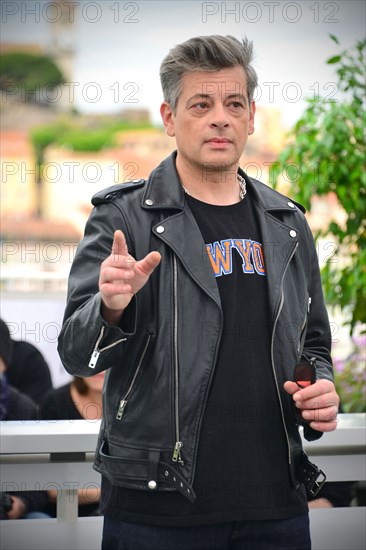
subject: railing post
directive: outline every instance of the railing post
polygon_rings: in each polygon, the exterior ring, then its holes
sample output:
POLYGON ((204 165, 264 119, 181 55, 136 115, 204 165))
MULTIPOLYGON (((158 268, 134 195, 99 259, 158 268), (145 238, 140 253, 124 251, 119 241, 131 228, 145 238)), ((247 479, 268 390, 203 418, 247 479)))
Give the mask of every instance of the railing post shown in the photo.
POLYGON ((78 493, 77 489, 64 489, 57 492, 57 519, 62 521, 66 521, 68 520, 77 521, 78 517, 78 493))

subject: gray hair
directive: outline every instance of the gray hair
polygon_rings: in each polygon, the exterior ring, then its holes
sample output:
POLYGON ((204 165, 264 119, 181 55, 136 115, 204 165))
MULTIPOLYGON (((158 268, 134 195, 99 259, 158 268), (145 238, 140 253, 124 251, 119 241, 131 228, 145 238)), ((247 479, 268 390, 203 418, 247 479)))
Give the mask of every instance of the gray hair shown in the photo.
POLYGON ((181 79, 186 72, 203 71, 213 72, 225 68, 240 66, 244 69, 247 79, 247 91, 249 103, 253 98, 255 89, 258 83, 258 78, 256 72, 250 63, 253 57, 253 49, 252 42, 245 38, 241 42, 232 36, 211 35, 195 37, 175 46, 163 60, 160 67, 160 79, 165 101, 169 103, 174 112, 177 106, 178 99, 181 93, 181 79))

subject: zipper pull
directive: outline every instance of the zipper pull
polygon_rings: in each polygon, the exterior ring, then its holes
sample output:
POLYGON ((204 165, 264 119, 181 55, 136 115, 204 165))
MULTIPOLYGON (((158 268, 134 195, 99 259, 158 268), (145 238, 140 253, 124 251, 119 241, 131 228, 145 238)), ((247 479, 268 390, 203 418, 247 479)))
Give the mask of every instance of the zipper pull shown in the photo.
POLYGON ((308 307, 307 311, 309 314, 310 310, 312 299, 310 296, 308 299, 308 307))
POLYGON ((121 420, 125 410, 127 404, 127 400, 124 400, 122 399, 119 404, 118 410, 116 415, 116 419, 119 420, 121 420))
POLYGON ((105 328, 105 327, 106 326, 102 325, 99 335, 89 362, 88 367, 94 369, 99 358, 100 352, 98 349, 99 344, 102 340, 105 328))
POLYGON ((94 369, 98 360, 100 353, 98 350, 94 350, 91 356, 91 358, 89 362, 88 367, 94 369))
POLYGON ((179 461, 178 462, 183 465, 184 463, 182 459, 180 450, 183 446, 183 443, 179 441, 177 442, 176 443, 173 452, 172 461, 175 462, 179 461))

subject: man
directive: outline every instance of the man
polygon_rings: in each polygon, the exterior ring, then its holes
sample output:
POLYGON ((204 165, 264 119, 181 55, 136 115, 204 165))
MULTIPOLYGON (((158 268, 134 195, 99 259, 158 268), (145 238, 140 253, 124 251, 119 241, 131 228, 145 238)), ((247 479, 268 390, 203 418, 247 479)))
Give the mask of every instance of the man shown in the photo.
POLYGON ((314 242, 300 207, 246 174, 237 166, 249 136, 254 131, 256 75, 251 65, 252 44, 229 36, 205 36, 188 40, 171 51, 160 66, 164 99, 160 111, 167 134, 176 138, 177 150, 154 170, 147 181, 139 180, 104 190, 93 197, 94 208, 71 270, 67 307, 59 344, 60 357, 69 373, 88 377, 107 368, 102 423, 94 467, 102 474, 103 549, 165 550, 218 549, 309 549, 310 545, 304 470, 313 472, 302 452, 298 423, 304 423, 306 438, 314 439, 335 428, 338 400, 332 380, 329 324, 324 306, 314 242), (316 382, 302 389, 293 381, 296 363, 316 361, 316 382))

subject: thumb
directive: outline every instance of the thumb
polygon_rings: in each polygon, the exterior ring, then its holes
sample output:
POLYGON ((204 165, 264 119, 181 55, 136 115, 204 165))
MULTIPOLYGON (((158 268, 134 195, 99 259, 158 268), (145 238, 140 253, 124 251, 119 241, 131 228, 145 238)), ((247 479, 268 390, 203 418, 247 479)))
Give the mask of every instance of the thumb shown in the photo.
POLYGON ((284 384, 284 388, 287 393, 291 395, 295 394, 298 390, 299 392, 301 388, 294 382, 290 381, 286 381, 284 384))
POLYGON ((146 255, 143 259, 138 262, 138 265, 140 269, 146 276, 150 276, 154 270, 159 264, 161 260, 161 255, 158 251, 153 251, 146 255))

